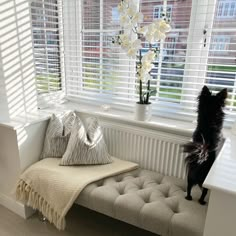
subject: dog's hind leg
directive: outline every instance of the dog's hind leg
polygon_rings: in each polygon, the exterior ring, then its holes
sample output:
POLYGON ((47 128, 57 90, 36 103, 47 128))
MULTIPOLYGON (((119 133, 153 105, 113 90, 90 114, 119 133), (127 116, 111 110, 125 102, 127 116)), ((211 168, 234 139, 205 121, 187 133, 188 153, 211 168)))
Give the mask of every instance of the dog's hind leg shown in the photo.
POLYGON ((208 190, 207 188, 203 188, 202 190, 202 194, 199 200, 199 202, 201 205, 205 205, 206 203, 204 200, 207 194, 208 190))
POLYGON ((187 192, 187 196, 184 198, 187 200, 192 200, 191 191, 192 188, 194 184, 193 183, 190 179, 189 177, 188 179, 187 192))

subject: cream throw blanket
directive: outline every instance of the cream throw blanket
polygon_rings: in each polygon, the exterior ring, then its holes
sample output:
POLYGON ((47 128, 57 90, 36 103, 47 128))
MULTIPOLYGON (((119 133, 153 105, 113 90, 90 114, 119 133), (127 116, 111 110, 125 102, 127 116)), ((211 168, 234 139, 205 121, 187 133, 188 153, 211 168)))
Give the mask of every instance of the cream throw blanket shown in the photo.
POLYGON ((16 194, 16 198, 25 204, 39 210, 44 216, 60 230, 65 229, 65 216, 82 190, 90 183, 101 179, 135 169, 139 166, 134 163, 125 161, 112 157, 113 161, 112 163, 104 165, 76 166, 59 166, 61 158, 46 158, 32 165, 21 175, 17 185, 16 194))

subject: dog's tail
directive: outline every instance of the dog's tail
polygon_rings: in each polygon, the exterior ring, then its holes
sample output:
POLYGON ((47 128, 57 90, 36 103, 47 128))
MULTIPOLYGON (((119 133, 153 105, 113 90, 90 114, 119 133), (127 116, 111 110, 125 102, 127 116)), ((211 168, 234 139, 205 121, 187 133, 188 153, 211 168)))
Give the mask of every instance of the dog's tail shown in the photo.
POLYGON ((186 153, 188 153, 188 155, 185 159, 185 164, 186 162, 187 166, 193 164, 202 164, 205 160, 206 162, 209 152, 208 147, 209 146, 204 143, 192 142, 190 142, 183 145, 183 151, 186 153))

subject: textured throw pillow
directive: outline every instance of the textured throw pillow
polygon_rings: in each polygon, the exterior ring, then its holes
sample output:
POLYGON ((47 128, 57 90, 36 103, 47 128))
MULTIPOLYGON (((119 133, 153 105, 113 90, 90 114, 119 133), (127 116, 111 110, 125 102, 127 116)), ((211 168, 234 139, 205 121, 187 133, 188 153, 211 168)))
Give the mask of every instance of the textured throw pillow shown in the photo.
POLYGON ((53 114, 49 122, 47 129, 45 138, 44 143, 43 151, 41 155, 41 158, 54 157, 62 157, 66 150, 67 146, 70 136, 72 128, 74 124, 75 118, 75 114, 74 112, 70 112, 62 116, 57 116, 53 114))
POLYGON ((87 133, 84 126, 77 115, 75 121, 69 141, 66 151, 61 160, 60 165, 82 165, 103 164, 107 164, 112 162, 111 156, 109 154, 103 137, 102 130, 96 118, 87 118, 87 133))

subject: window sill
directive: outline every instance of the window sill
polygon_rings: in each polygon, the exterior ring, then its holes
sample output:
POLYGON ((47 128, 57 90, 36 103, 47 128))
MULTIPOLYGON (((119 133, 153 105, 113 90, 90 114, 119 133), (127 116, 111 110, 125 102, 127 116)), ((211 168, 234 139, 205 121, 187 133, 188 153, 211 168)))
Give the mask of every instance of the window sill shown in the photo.
POLYGON ((58 105, 58 104, 53 107, 53 111, 51 108, 42 110, 41 112, 48 112, 50 111, 55 113, 60 112, 67 110, 75 110, 84 115, 90 115, 97 116, 98 118, 112 122, 117 122, 123 124, 127 124, 143 128, 171 133, 187 136, 191 137, 195 124, 193 123, 180 121, 172 119, 168 119, 156 116, 149 121, 143 122, 145 121, 138 121, 134 119, 134 112, 129 112, 111 108, 106 111, 100 106, 96 106, 89 104, 77 102, 76 103, 72 102, 68 102, 58 105))
MULTIPOLYGON (((25 127, 42 121, 48 120, 52 113, 59 113, 68 110, 75 110, 84 115, 88 115, 97 116, 98 118, 112 122, 117 122, 123 124, 127 124, 135 126, 152 130, 156 130, 176 134, 186 136, 191 138, 193 132, 196 125, 195 122, 191 122, 183 121, 155 116, 154 115, 150 121, 138 121, 134 119, 134 112, 132 111, 129 112, 111 108, 106 111, 101 106, 88 104, 83 102, 70 102, 64 101, 61 103, 52 103, 46 108, 41 109, 34 113, 29 113, 23 116, 18 116, 12 119, 0 120, 0 126, 8 127, 14 129, 25 127)), ((224 133, 228 136, 230 133, 230 129, 224 129, 224 133)))
POLYGON ((61 104, 55 104, 43 109, 38 110, 38 112, 34 113, 30 113, 24 116, 19 116, 11 119, 0 121, 0 126, 5 126, 14 129, 21 127, 23 127, 46 120, 49 118, 52 113, 58 113, 62 112, 66 110, 75 110, 82 114, 87 115, 93 115, 99 117, 100 119, 105 120, 112 122, 117 122, 123 124, 127 124, 139 127, 144 128, 182 135, 191 137, 195 124, 193 123, 176 120, 172 119, 168 119, 156 116, 153 116, 151 120, 146 122, 142 121, 138 121, 134 119, 134 112, 123 111, 111 108, 106 111, 100 106, 95 106, 90 104, 69 102, 65 102, 61 104))

